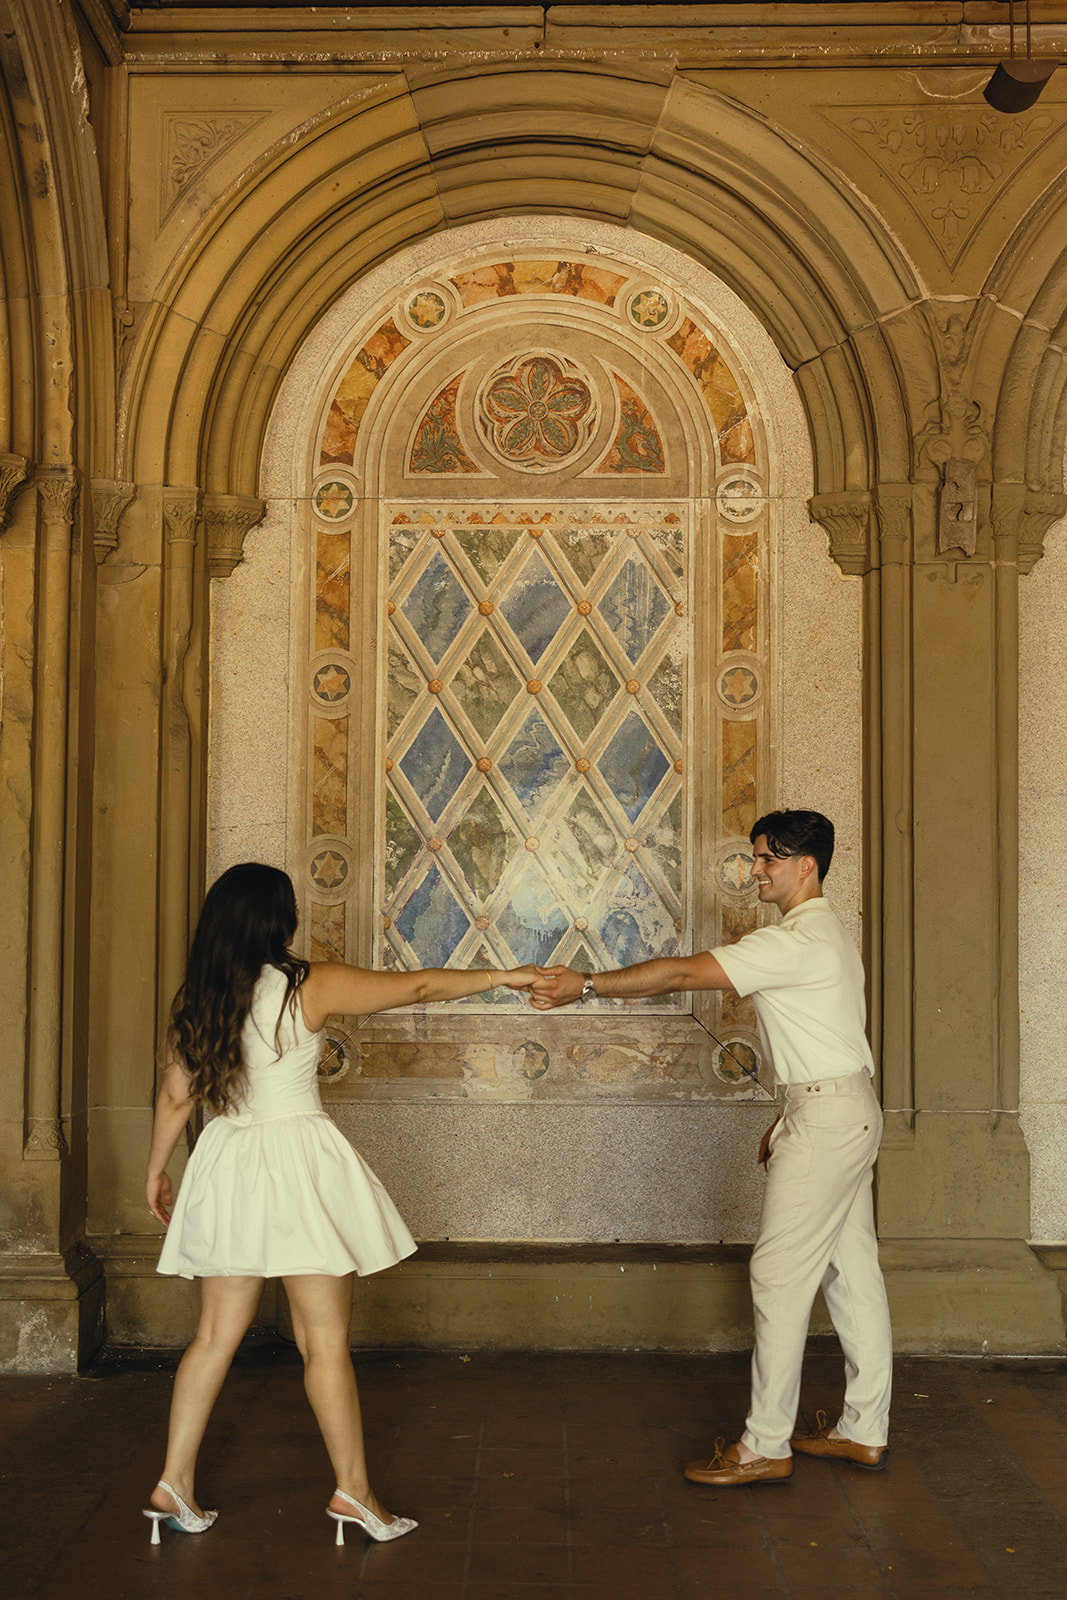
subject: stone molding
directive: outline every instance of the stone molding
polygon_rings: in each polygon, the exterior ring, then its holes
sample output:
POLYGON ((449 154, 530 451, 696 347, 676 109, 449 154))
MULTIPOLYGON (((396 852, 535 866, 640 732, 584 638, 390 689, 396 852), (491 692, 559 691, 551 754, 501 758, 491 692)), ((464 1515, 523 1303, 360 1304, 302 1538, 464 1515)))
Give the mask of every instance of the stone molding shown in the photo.
POLYGON ((101 564, 118 547, 119 541, 118 529, 123 513, 132 501, 136 492, 134 484, 110 480, 94 479, 91 483, 92 502, 94 525, 94 546, 97 564, 101 564))
POLYGON ((203 514, 207 535, 209 572, 212 578, 227 578, 242 559, 245 538, 250 531, 261 522, 266 513, 266 503, 257 497, 236 495, 209 494, 204 497, 203 514))
POLYGON ((0 534, 7 524, 8 513, 18 489, 25 484, 31 465, 29 459, 23 456, 7 452, 0 452, 0 534))

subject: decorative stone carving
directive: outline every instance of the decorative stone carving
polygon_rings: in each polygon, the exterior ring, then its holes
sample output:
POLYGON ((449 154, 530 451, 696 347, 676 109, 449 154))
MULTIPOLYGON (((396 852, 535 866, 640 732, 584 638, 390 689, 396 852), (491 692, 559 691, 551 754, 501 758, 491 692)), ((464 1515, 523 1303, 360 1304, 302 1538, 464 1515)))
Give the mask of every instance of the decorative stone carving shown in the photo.
POLYGON ((169 487, 164 490, 163 501, 164 527, 168 544, 195 544, 200 497, 199 489, 193 487, 169 487))
POLYGON ((1002 545, 1014 543, 1019 573, 1024 575, 1030 572, 1044 553, 1044 539, 1050 527, 1067 514, 1067 493, 1033 489, 1016 482, 995 484, 992 492, 991 515, 994 535, 1001 548, 998 554, 1010 557, 1011 551, 1005 552, 1002 545))
POLYGON ((1053 117, 1042 111, 1008 120, 987 109, 953 104, 950 110, 909 106, 874 108, 860 115, 841 115, 841 122, 860 148, 871 153, 913 205, 947 260, 953 263, 999 189, 1008 183, 1053 126, 1053 117))
POLYGON ((69 1152, 62 1122, 59 1118, 29 1118, 26 1127, 26 1138, 23 1152, 24 1158, 51 1161, 61 1158, 69 1152))
POLYGON ((6 525, 8 510, 16 492, 25 481, 30 467, 30 461, 22 456, 6 452, 0 452, 0 533, 6 525))
POLYGON ((843 573, 850 576, 860 576, 870 569, 870 561, 868 548, 870 521, 871 497, 867 491, 842 491, 836 493, 816 494, 809 501, 809 511, 813 521, 823 527, 829 536, 831 557, 843 573))
POLYGON ((134 498, 135 486, 129 483, 107 480, 93 480, 91 485, 94 526, 94 546, 97 563, 101 564, 111 552, 117 549, 119 541, 118 528, 123 512, 134 498))
POLYGON ((874 503, 877 517, 882 564, 905 564, 910 557, 912 486, 908 484, 879 484, 875 492, 874 503))
POLYGON ((944 463, 942 484, 939 495, 939 515, 936 546, 938 555, 957 548, 967 557, 975 555, 977 530, 977 467, 974 461, 951 457, 944 463))
POLYGON ((242 137, 266 118, 267 111, 248 111, 219 115, 213 112, 185 112, 165 114, 163 132, 163 155, 161 164, 160 227, 164 223, 186 193, 213 163, 242 137))
POLYGON ((36 479, 36 485, 40 499, 45 524, 69 526, 73 523, 78 487, 74 469, 65 468, 39 470, 36 479))
POLYGON ((266 503, 257 497, 233 495, 211 494, 205 496, 203 514, 207 534, 209 571, 213 578, 227 578, 242 558, 244 541, 249 531, 263 520, 266 512, 266 503))

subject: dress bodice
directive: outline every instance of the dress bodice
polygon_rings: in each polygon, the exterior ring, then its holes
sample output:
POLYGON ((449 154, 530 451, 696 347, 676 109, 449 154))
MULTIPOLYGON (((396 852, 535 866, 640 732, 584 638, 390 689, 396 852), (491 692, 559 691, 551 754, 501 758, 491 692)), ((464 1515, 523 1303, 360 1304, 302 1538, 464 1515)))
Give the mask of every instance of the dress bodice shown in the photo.
POLYGON ((287 976, 278 968, 266 965, 256 983, 251 1007, 242 1032, 242 1054, 245 1065, 245 1079, 239 1099, 225 1115, 229 1120, 241 1123, 257 1122, 279 1117, 322 1113, 316 1070, 323 1043, 323 1032, 313 1033, 304 1022, 298 993, 285 1003, 287 976))

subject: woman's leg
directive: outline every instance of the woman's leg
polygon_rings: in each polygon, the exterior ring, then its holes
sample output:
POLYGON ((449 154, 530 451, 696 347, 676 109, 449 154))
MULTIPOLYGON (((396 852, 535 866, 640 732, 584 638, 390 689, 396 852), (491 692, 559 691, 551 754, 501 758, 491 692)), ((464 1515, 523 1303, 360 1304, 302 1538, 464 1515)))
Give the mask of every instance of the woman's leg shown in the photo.
MULTIPOLYGON (((315 1414, 334 1471, 336 1486, 388 1523, 393 1520, 371 1490, 367 1472, 360 1405, 349 1343, 353 1282, 352 1273, 342 1277, 312 1275, 286 1277, 283 1281, 289 1299, 295 1338, 304 1361, 306 1393, 315 1414)), ((352 1510, 335 1497, 330 1503, 332 1510, 352 1510)))
MULTIPOLYGON (((257 1310, 264 1282, 260 1277, 209 1277, 201 1279, 201 1313, 196 1335, 183 1356, 174 1382, 165 1465, 161 1476, 198 1515, 202 1512, 195 1498, 194 1483, 197 1456, 210 1415, 234 1355, 257 1310)), ((157 1487, 151 1495, 151 1505, 160 1510, 176 1511, 172 1496, 157 1487)))

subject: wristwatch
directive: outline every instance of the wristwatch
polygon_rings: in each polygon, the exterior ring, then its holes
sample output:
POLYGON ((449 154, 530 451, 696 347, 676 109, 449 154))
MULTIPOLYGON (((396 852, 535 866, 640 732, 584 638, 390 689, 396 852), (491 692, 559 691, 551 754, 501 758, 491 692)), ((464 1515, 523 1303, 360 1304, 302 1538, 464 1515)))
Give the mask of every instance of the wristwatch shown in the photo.
POLYGON ((582 989, 578 999, 580 1002, 593 998, 597 998, 597 993, 592 975, 584 975, 584 980, 582 989))

